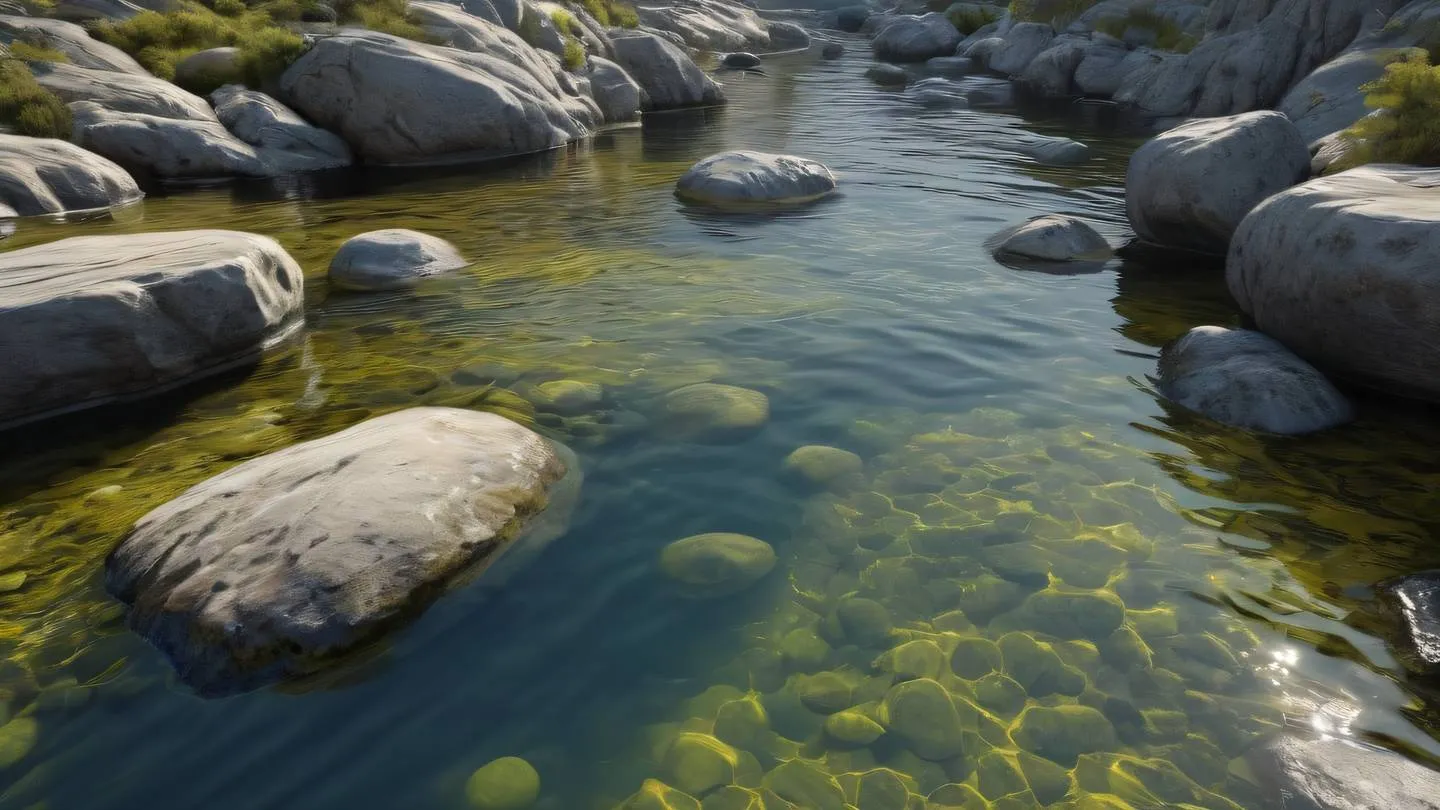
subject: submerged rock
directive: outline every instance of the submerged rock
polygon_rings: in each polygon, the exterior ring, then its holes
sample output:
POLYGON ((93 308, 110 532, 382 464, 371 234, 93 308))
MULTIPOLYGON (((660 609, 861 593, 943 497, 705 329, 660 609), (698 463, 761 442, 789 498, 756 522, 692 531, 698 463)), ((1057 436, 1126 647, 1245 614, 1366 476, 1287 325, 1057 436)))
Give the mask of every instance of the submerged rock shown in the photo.
POLYGON ((947 760, 965 753, 964 730, 958 713, 948 694, 938 682, 930 679, 918 679, 903 682, 892 687, 886 695, 883 704, 884 719, 888 730, 915 754, 923 759, 934 761, 947 760))
POLYGON ((540 790, 540 777, 532 765, 520 757, 502 757, 484 765, 473 773, 466 784, 466 795, 471 806, 477 810, 525 810, 533 805, 538 798, 540 790))
POLYGON ((884 727, 869 717, 858 711, 841 711, 827 717, 824 725, 825 733, 832 739, 843 744, 857 746, 868 746, 886 733, 884 727))
POLYGON ((732 533, 707 533, 678 540, 665 547, 660 556, 660 567, 668 577, 686 586, 690 594, 698 596, 716 596, 734 593, 752 585, 771 571, 776 563, 776 555, 770 544, 756 538, 732 533))
POLYGON ((22 421, 120 398, 137 396, 226 369, 251 358, 298 319, 303 307, 303 276, 297 263, 273 240, 253 234, 204 230, 126 235, 76 237, 0 254, 0 274, 10 279, 0 291, 0 345, 32 347, 29 351, 0 353, 0 423, 22 421))
POLYGON ((904 69, 894 65, 882 63, 870 66, 866 70, 864 75, 872 81, 882 86, 893 87, 906 85, 910 80, 910 76, 904 69))
POLYGON ((618 807, 617 810, 701 810, 700 802, 695 798, 656 779, 647 779, 642 784, 641 788, 618 807))
POLYGON ((858 455, 842 449, 820 445, 808 445, 795 449, 783 462, 784 469, 789 473, 815 485, 828 486, 841 483, 859 476, 863 469, 863 461, 858 455))
POLYGON ((725 101, 723 90, 678 46, 656 35, 638 31, 628 31, 613 38, 615 61, 644 89, 643 109, 648 110, 661 110, 691 106, 720 104, 725 101))
POLYGON ((454 246, 440 238, 408 229, 387 229, 360 234, 347 240, 336 253, 329 266, 328 277, 332 285, 342 289, 361 291, 397 290, 413 287, 424 279, 464 267, 467 263, 454 246))
POLYGON ((772 154, 753 151, 731 151, 710 156, 693 165, 677 182, 676 194, 683 199, 713 205, 777 204, 795 204, 813 201, 833 192, 837 186, 834 176, 825 164, 797 156, 772 154))
POLYGON ((253 459, 201 483, 141 518, 106 561, 107 590, 131 607, 127 623, 169 657, 181 678, 204 695, 226 694, 317 670, 424 609, 455 576, 488 566, 529 527, 530 538, 559 529, 565 515, 552 510, 545 521, 536 519, 551 500, 569 504, 556 493, 568 469, 556 447, 535 433, 495 414, 444 408, 414 408, 371 419, 345 430, 253 459))
POLYGON ((1223 255, 1235 230, 1248 213, 1261 202, 1307 178, 1311 160, 1307 145, 1293 123, 1277 112, 1260 111, 1223 118, 1197 120, 1178 126, 1143 144, 1131 157, 1126 178, 1126 205, 1130 223, 1140 238, 1153 244, 1223 255))
POLYGON ((727 69, 740 70, 752 70, 761 68, 762 62, 758 56, 750 53, 740 52, 725 54, 720 60, 720 66, 727 69))
POLYGON ((836 13, 837 28, 844 32, 853 33, 859 32, 864 24, 873 15, 871 9, 865 5, 853 5, 840 8, 836 13))
POLYGON ((701 795, 720 786, 731 784, 735 781, 739 756, 735 749, 708 734, 693 732, 682 732, 673 742, 666 753, 662 767, 668 778, 676 787, 690 794, 701 795))
POLYGON ((1434 257, 1440 254, 1440 172, 1416 168, 1375 165, 1311 181, 1271 197, 1249 214, 1236 232, 1227 261, 1226 276, 1229 292, 1257 327, 1327 373, 1394 393, 1440 402, 1440 318, 1440 284, 1436 284, 1434 257))
POLYGON ((1380 583, 1379 591, 1382 601, 1399 619, 1403 626, 1404 644, 1399 657, 1408 669, 1415 674, 1426 675, 1440 672, 1440 571, 1423 571, 1380 583))
POLYGON ((904 15, 896 18, 877 33, 872 42, 872 49, 877 59, 901 62, 922 62, 934 57, 952 56, 961 39, 959 32, 943 13, 932 12, 920 16, 904 15))
POLYGON ((1085 705, 1036 706, 1031 705, 1022 712, 1012 733, 1016 744, 1024 750, 1068 768, 1074 767, 1081 754, 1115 749, 1117 743, 1115 729, 1111 723, 1100 711, 1085 705))
POLYGON ((1349 402, 1321 373, 1269 336, 1249 330, 1231 330, 1216 326, 1200 326, 1163 348, 1159 365, 1159 391, 1174 402, 1222 423, 1244 428, 1282 434, 1304 434, 1347 423, 1354 416, 1349 402))
POLYGON ((845 54, 845 49, 844 45, 838 42, 827 42, 822 47, 821 52, 822 58, 829 60, 838 59, 845 54))
POLYGON ((134 202, 143 196, 134 179, 121 167, 105 158, 61 140, 0 134, 0 203, 13 209, 15 214, 26 216, 105 208, 134 202))
POLYGON ((1369 810, 1389 808, 1393 810, 1440 810, 1440 773, 1390 752, 1334 737, 1309 739, 1288 735, 1279 735, 1251 749, 1245 758, 1272 801, 1297 810, 1369 810))
POLYGON ((711 383, 698 383, 674 390, 665 397, 665 405, 668 421, 684 438, 701 439, 723 439, 763 427, 769 418, 769 400, 763 393, 742 387, 711 383))
POLYGON ((1072 139, 1060 137, 1045 137, 1035 136, 1027 139, 1020 144, 1020 150, 1042 164, 1053 166, 1071 166, 1083 164, 1090 159, 1090 147, 1072 139))
POLYGON ((1111 251, 1109 243, 1087 223, 1080 219, 1063 215, 1044 215, 1004 230, 990 240, 997 258, 1009 257, 1054 262, 1089 261, 1103 261, 1109 258, 1111 251))
POLYGON ((588 134, 600 115, 592 100, 564 92, 547 63, 513 33, 475 18, 487 35, 484 52, 437 47, 381 33, 349 31, 321 39, 286 70, 279 82, 286 100, 310 119, 342 136, 355 151, 371 162, 390 163, 511 155, 549 150, 588 134))

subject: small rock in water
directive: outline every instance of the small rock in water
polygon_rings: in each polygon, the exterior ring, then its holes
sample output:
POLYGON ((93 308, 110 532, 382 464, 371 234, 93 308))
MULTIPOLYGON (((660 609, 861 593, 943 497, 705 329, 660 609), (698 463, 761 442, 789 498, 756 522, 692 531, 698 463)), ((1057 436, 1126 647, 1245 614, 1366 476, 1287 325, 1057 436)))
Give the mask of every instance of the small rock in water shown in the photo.
POLYGON ((1040 163, 1053 166, 1070 166, 1082 164, 1090 159, 1090 147, 1071 139, 1055 137, 1057 138, 1037 138, 1021 145, 1022 151, 1040 163))
POLYGON ((832 60, 840 58, 845 52, 845 48, 841 43, 835 42, 829 42, 822 47, 821 54, 823 59, 832 60))
POLYGON ((756 70, 760 68, 762 63, 760 57, 750 53, 740 52, 738 53, 730 53, 723 56, 720 63, 722 68, 736 70, 756 70))
POLYGON ((1091 261, 1102 261, 1110 257, 1111 249, 1109 243, 1087 223, 1079 219, 1063 215, 1044 215, 1007 229, 992 237, 993 251, 997 258, 1012 257, 1054 262, 1091 261))
POLYGON ((974 61, 968 57, 948 56, 950 57, 936 57, 925 61, 925 67, 929 70, 939 73, 943 73, 955 75, 968 73, 974 69, 974 61))
POLYGON ((473 773, 466 784, 466 794, 471 806, 477 810, 525 810, 534 804, 540 792, 540 778, 533 766, 525 760, 518 757, 502 757, 482 766, 473 773))
POLYGON ((1382 583, 1379 589, 1383 603, 1403 621, 1407 645, 1399 657, 1408 670, 1416 674, 1428 674, 1440 672, 1440 570, 1431 570, 1408 575, 1382 583))
POLYGON ((765 576, 775 565, 776 557, 773 547, 760 539, 733 533, 707 533, 678 540, 665 547, 660 556, 660 567, 668 577, 689 587, 692 595, 703 597, 725 595, 742 590, 765 576))
POLYGON ((437 237, 407 229, 386 229, 362 234, 347 240, 336 253, 329 268, 329 281, 341 289, 363 291, 395 290, 413 287, 423 279, 465 266, 466 262, 454 246, 437 237))
POLYGON ((818 486, 828 486, 858 477, 863 469, 863 460, 854 453, 838 448, 820 445, 808 445, 796 449, 784 460, 784 469, 789 473, 818 486))
POLYGON ((733 151, 713 155, 695 164, 677 182, 676 192, 682 199, 715 205, 764 203, 771 204, 789 204, 809 202, 833 192, 836 186, 834 175, 823 163, 796 156, 772 154, 753 151, 733 151))
POLYGON ((1318 431, 1349 422, 1353 415, 1350 403, 1321 373, 1272 338, 1256 331, 1227 329, 1219 326, 1199 326, 1162 349, 1159 365, 1159 391, 1174 402, 1223 423, 1247 429, 1294 435, 1318 431))
POLYGON ((928 107, 943 107, 968 108, 969 102, 961 85, 948 79, 933 77, 918 81, 907 89, 907 96, 916 102, 928 107))
POLYGON ((881 86, 894 87, 898 86, 902 87, 909 83, 910 77, 905 70, 897 66, 886 63, 881 63, 870 66, 865 72, 865 76, 881 86))

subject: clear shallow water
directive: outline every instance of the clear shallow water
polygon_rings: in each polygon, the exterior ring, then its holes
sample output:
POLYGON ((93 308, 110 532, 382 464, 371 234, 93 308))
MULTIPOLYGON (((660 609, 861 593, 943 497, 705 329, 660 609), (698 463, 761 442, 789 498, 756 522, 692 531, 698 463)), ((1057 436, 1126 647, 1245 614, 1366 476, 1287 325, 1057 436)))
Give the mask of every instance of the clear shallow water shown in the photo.
MULTIPOLYGON (((251 371, 158 399, 0 435, 0 697, 14 718, 0 730, 0 808, 462 808, 468 774, 497 755, 523 755, 541 771, 543 808, 610 808, 650 778, 677 780, 663 750, 682 730, 710 733, 720 704, 754 688, 773 730, 741 762, 743 784, 792 757, 837 775, 890 766, 920 795, 962 781, 998 799, 1032 734, 1017 713, 947 664, 956 645, 1019 631, 1083 675, 1080 695, 1056 693, 1006 659, 1036 707, 1101 707, 1116 736, 1069 770, 1075 796, 1114 793, 1133 805, 1259 806, 1227 765, 1253 738, 1292 724, 1375 738, 1420 757, 1438 755, 1433 712, 1399 672, 1369 619, 1373 581, 1440 562, 1433 542, 1440 491, 1428 414, 1366 401, 1359 424, 1311 439, 1254 438, 1165 408, 1147 389, 1155 348, 1194 324, 1235 322, 1217 273, 1119 263, 1080 277, 1023 273, 994 264, 981 243, 1001 227, 1041 212, 1079 213, 1116 240, 1125 235, 1121 183, 1131 140, 1080 132, 1101 156, 1081 170, 1038 167, 1013 149, 1027 131, 1074 133, 1074 125, 1025 120, 1003 109, 934 110, 863 81, 864 60, 780 62, 767 77, 729 77, 729 109, 663 117, 562 152, 499 167, 308 178, 288 188, 237 186, 160 195, 111 219, 56 227, 27 222, 6 249, 74 234, 223 226, 276 236, 308 270, 307 330, 251 371), (100 589, 102 559, 136 517, 227 465, 415 403, 482 407, 530 420, 580 452, 587 480, 571 532, 446 598, 382 649, 328 680, 205 702, 178 685, 100 589), (858 750, 820 742, 821 717, 797 702, 816 672, 836 672, 862 707, 885 696, 894 645, 935 644, 947 665, 931 675, 969 706, 965 756, 937 766, 888 741, 858 750), (803 153, 841 172, 844 194, 795 215, 717 217, 678 205, 671 184, 692 161, 723 148, 803 153), (328 294, 323 267, 343 238, 382 226, 419 228, 454 241, 476 265, 409 296, 328 294), (661 577, 654 562, 665 543, 706 530, 748 533, 774 544, 781 563, 758 587, 724 599, 691 600, 661 577), (706 379, 754 388, 770 396, 771 422, 744 441, 699 445, 667 432, 657 416, 666 391, 706 379), (783 476, 780 463, 798 445, 842 446, 866 458, 865 486, 845 493, 814 493, 783 476), (1064 620, 1105 611, 1039 612, 1045 598, 1083 592, 1084 599, 1123 600, 1152 664, 1064 620), (566 419, 534 413, 523 398, 536 383, 561 377, 602 382, 608 395, 601 413, 566 419), (845 599, 882 602, 895 633, 860 646, 830 616, 845 599), (813 634, 831 648, 815 660, 802 651, 813 634)), ((996 807, 1055 800, 1054 785, 1027 773, 1032 789, 996 807)))

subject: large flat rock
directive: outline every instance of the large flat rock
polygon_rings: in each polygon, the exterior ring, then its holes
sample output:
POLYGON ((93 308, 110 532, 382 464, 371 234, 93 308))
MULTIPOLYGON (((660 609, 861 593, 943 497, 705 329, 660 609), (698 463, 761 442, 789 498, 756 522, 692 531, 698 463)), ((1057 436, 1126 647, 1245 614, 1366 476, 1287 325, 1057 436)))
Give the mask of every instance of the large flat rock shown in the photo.
POLYGON ((1440 254, 1440 171, 1395 166, 1370 166, 1307 182, 1269 198, 1247 215, 1234 236, 1227 259, 1227 286, 1239 306, 1261 329, 1325 372, 1385 391, 1440 402, 1440 270, 1434 258, 1440 254))
POLYGON ((127 54, 115 47, 91 38, 84 28, 71 22, 35 17, 0 15, 0 42, 24 41, 42 43, 63 53, 71 64, 86 68, 133 74, 149 78, 148 72, 127 54))
POLYGON ((558 528, 556 521, 536 519, 553 502, 548 518, 571 501, 573 494, 556 482, 576 482, 558 448, 530 430, 494 414, 446 408, 414 408, 371 419, 343 431, 254 459, 197 485, 140 519, 106 562, 107 588, 131 607, 128 623, 169 657, 182 678, 203 694, 224 694, 315 671, 423 609, 459 574, 475 575, 525 534, 558 528))
POLYGON ((82 67, 65 63, 32 63, 31 68, 38 83, 67 103, 90 101, 110 111, 121 113, 134 113, 159 117, 212 122, 217 120, 209 104, 203 99, 161 79, 151 76, 82 67))
POLYGON ((282 247, 268 237, 219 229, 130 235, 77 237, 0 254, 0 403, 0 426, 107 401, 146 394, 225 369, 252 357, 297 320, 303 308, 303 280, 300 268, 282 247))
POLYGON ((135 181, 123 168, 105 158, 62 140, 0 134, 0 202, 14 209, 19 215, 26 216, 96 209, 126 204, 140 199, 142 194, 135 181))

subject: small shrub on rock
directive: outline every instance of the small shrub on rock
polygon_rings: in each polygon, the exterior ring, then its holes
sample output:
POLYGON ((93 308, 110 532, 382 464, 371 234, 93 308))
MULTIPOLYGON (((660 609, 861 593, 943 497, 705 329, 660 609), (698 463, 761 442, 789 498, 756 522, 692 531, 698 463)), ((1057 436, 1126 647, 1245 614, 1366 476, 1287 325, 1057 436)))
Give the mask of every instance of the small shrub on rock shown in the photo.
POLYGON ((55 95, 38 84, 23 62, 12 58, 0 60, 0 123, 21 135, 65 139, 71 136, 72 120, 69 108, 55 95))
POLYGON ((1417 164, 1431 166, 1440 165, 1440 66, 1432 66, 1425 50, 1413 49, 1402 59, 1387 66, 1381 78, 1362 87, 1366 94, 1366 104, 1379 112, 1362 118, 1342 135, 1353 147, 1337 168, 1348 168, 1372 162, 1417 164))

